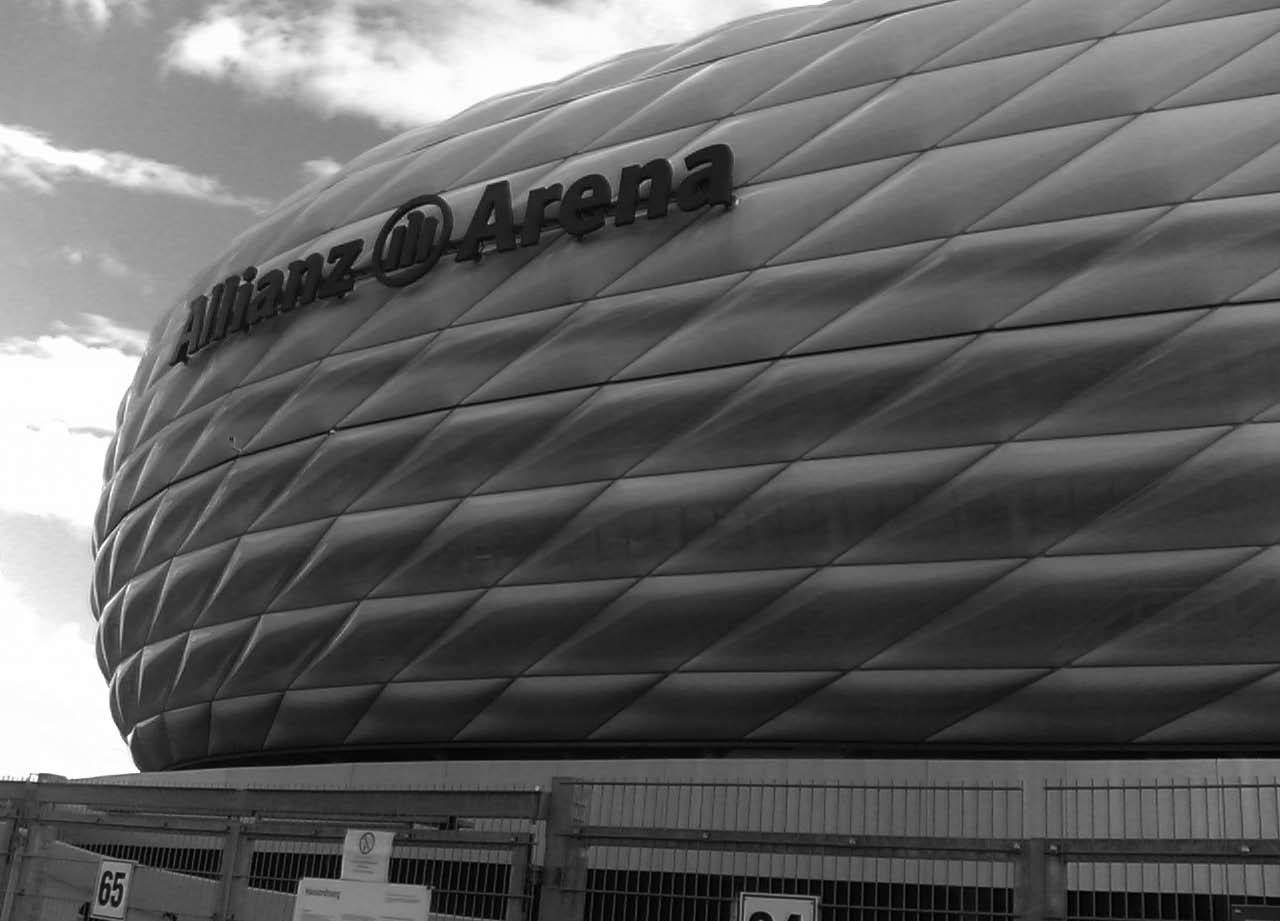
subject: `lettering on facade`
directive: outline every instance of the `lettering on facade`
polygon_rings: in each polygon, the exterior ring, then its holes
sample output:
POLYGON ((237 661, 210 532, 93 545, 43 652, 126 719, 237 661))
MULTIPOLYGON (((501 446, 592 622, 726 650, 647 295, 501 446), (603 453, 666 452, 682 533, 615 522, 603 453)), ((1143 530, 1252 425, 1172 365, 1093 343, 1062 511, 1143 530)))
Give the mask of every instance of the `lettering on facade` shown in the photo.
POLYGON ((371 252, 369 270, 356 268, 366 240, 356 238, 290 262, 288 266, 260 273, 253 265, 216 283, 210 291, 190 301, 186 320, 169 364, 185 363, 191 356, 277 315, 288 313, 317 301, 344 297, 361 277, 372 275, 380 284, 402 288, 423 278, 450 251, 457 262, 477 261, 488 252, 500 253, 539 244, 545 232, 560 230, 580 239, 605 227, 611 216, 614 226, 631 225, 642 211, 649 221, 665 217, 673 204, 686 213, 714 205, 733 206, 733 153, 727 145, 717 144, 694 151, 683 159, 688 174, 676 185, 671 162, 663 158, 622 168, 616 189, 603 174, 588 174, 564 187, 560 182, 528 191, 521 222, 516 222, 510 184, 505 180, 487 184, 459 239, 453 239, 454 217, 447 200, 439 194, 418 195, 397 208, 379 230, 371 252))

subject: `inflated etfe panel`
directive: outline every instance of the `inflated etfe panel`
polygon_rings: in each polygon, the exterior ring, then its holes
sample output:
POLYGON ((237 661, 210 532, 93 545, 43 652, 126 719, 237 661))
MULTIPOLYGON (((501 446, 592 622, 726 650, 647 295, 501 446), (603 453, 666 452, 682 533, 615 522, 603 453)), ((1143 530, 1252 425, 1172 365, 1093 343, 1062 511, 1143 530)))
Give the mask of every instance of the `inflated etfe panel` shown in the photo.
POLYGON ((881 751, 1274 750, 1280 738, 1280 15, 1277 0, 858 0, 755 17, 678 46, 648 49, 480 106, 382 145, 283 203, 200 276, 158 329, 123 405, 98 521, 94 605, 114 713, 141 766, 405 754, 777 750, 881 751))

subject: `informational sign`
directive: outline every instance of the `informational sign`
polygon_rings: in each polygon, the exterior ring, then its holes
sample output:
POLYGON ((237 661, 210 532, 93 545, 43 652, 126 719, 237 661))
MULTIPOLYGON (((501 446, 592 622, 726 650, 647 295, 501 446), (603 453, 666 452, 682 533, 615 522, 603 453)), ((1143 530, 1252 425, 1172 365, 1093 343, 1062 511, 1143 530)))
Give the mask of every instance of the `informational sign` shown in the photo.
POLYGON ((346 832, 343 851, 341 874, 342 879, 383 883, 387 882, 389 863, 395 832, 351 829, 346 832))
POLYGON ((90 900, 90 917, 110 921, 123 921, 127 911, 130 886, 135 866, 133 862, 102 858, 99 863, 90 900))
POLYGON ((819 914, 819 899, 813 896, 779 895, 744 892, 740 894, 738 921, 817 921, 819 914))
POLYGON ((299 883, 291 921, 427 921, 432 889, 421 886, 340 880, 304 878, 299 883))

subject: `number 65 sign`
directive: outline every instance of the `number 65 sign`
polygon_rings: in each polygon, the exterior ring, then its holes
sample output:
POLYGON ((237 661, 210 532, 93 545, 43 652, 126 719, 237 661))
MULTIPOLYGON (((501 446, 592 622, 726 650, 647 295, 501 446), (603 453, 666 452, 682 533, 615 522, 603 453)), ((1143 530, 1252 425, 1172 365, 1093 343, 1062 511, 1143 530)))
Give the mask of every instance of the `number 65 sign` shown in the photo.
POLYGON ((738 921, 817 921, 819 912, 819 899, 813 896, 777 895, 744 892, 740 894, 738 921))
POLYGON ((132 862, 103 858, 99 863, 90 904, 90 917, 107 921, 124 921, 128 903, 128 895, 134 867, 132 862))

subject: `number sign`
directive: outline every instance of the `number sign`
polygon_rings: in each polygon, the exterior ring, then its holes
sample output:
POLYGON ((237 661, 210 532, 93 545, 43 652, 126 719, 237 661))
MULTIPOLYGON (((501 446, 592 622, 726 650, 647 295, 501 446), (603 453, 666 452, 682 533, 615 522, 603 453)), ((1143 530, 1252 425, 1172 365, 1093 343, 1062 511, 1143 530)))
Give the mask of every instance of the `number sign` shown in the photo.
POLYGON ((124 921, 127 909, 129 892, 134 866, 132 862, 108 859, 102 859, 99 863, 90 905, 90 917, 110 921, 124 921))
POLYGON ((818 921, 819 913, 819 901, 817 897, 788 895, 785 896, 744 892, 740 894, 738 921, 818 921))

